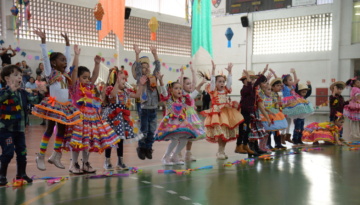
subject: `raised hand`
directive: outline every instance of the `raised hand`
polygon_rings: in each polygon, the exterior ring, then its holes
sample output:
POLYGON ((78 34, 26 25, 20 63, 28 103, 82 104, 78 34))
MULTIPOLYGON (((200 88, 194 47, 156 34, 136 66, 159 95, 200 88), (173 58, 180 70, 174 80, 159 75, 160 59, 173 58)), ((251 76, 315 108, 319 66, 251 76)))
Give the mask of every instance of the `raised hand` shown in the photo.
POLYGON ((295 73, 296 72, 294 68, 291 68, 290 73, 295 73))
POLYGON ((307 85, 311 85, 311 82, 309 81, 307 81, 307 85))
POLYGON ((140 83, 141 85, 145 85, 148 79, 147 77, 143 75, 140 79, 140 83))
POLYGON ((181 72, 181 76, 185 75, 184 74, 184 70, 181 66, 180 70, 181 72))
POLYGON ((33 31, 34 33, 35 34, 41 38, 43 45, 45 43, 46 39, 46 35, 45 30, 37 29, 36 29, 33 31))
POLYGON ((193 68, 192 64, 190 64, 190 68, 191 72, 195 72, 194 68, 193 68))
POLYGON ((155 75, 157 79, 159 79, 160 82, 162 80, 164 75, 159 72, 158 71, 155 75))
POLYGON ((263 75, 267 72, 268 68, 268 64, 266 64, 266 66, 263 71, 262 73, 263 75))
POLYGON ((228 63, 228 67, 224 69, 226 70, 230 73, 228 74, 231 74, 233 65, 232 63, 228 63))
POLYGON ((74 47, 74 51, 75 55, 80 55, 81 51, 81 50, 78 45, 75 44, 74 47))
POLYGON ((94 61, 96 64, 100 64, 101 60, 101 57, 98 55, 97 55, 94 57, 94 61))
POLYGON ((69 46, 70 45, 68 36, 66 32, 62 32, 61 35, 65 40, 67 46, 69 46))
POLYGON ((155 46, 151 46, 149 47, 152 54, 157 54, 157 50, 155 46))
POLYGON ((270 79, 271 78, 273 74, 271 72, 267 74, 269 75, 266 76, 267 79, 270 79))
POLYGON ((212 65, 212 70, 215 71, 216 67, 216 66, 213 60, 211 61, 212 65))
POLYGON ((134 43, 133 48, 136 54, 138 54, 143 50, 139 48, 137 44, 135 44, 134 43))

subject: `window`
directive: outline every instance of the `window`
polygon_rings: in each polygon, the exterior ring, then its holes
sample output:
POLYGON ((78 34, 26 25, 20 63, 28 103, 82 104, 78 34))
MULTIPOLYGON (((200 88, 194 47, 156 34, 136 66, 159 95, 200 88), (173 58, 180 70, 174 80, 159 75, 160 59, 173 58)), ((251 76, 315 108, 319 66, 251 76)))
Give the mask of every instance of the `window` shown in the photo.
POLYGON ((163 22, 159 22, 159 27, 156 34, 157 36, 157 41, 150 41, 150 31, 148 25, 149 19, 142 18, 130 16, 130 18, 125 21, 124 50, 133 50, 133 44, 137 44, 141 48, 147 51, 150 45, 155 45, 159 54, 162 54, 178 56, 184 56, 189 57, 191 54, 191 29, 189 26, 185 26, 163 22))
MULTIPOLYGON (((39 38, 32 32, 34 28, 38 28, 45 29, 47 33, 47 42, 63 42, 63 38, 60 36, 60 32, 67 32, 72 44, 76 44, 86 46, 106 48, 114 49, 116 44, 115 41, 115 36, 112 32, 105 37, 102 41, 98 42, 98 35, 96 29, 96 21, 93 14, 93 9, 50 1, 48 0, 32 0, 30 8, 31 17, 30 24, 23 22, 23 23, 19 30, 19 37, 25 39, 38 40, 39 38)), ((15 5, 18 0, 14 0, 15 5)), ((22 6, 18 10, 23 10, 22 6)))
POLYGON ((360 43, 360 1, 356 2, 354 2, 353 12, 352 29, 352 43, 360 43))
POLYGON ((317 0, 317 4, 319 5, 324 4, 332 4, 333 2, 333 0, 317 0))
POLYGON ((331 51, 332 31, 332 13, 327 13, 325 14, 321 14, 288 18, 258 21, 254 22, 253 43, 253 51, 254 55, 263 54, 297 53, 300 52, 331 51))

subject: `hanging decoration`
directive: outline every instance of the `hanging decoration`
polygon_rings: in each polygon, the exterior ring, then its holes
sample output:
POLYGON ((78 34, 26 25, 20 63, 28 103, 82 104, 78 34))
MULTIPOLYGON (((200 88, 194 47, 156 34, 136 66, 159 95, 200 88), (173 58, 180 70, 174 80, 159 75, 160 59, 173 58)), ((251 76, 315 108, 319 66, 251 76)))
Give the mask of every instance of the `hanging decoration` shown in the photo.
POLYGON ((226 47, 231 48, 231 40, 234 34, 231 28, 230 27, 226 30, 225 35, 228 41, 228 46, 226 47))
POLYGON ((102 30, 102 20, 105 13, 101 3, 97 3, 94 10, 94 14, 96 21, 97 19, 96 24, 96 29, 97 31, 102 30))
POLYGON ((125 18, 124 20, 125 12, 125 0, 99 0, 99 3, 101 3, 104 11, 104 15, 102 21, 102 28, 99 32, 99 36, 98 40, 100 41, 107 36, 110 31, 112 31, 118 37, 119 41, 123 46, 124 44, 124 36, 125 18))
POLYGON ((19 0, 14 3, 16 4, 12 6, 10 10, 14 18, 14 25, 13 25, 15 32, 17 40, 19 40, 20 31, 19 30, 20 26, 24 26, 24 30, 27 30, 28 24, 30 27, 30 21, 31 17, 30 10, 30 0, 19 0))
POLYGON ((151 37, 150 39, 154 41, 156 40, 156 32, 159 26, 158 22, 156 18, 157 17, 152 17, 149 22, 148 25, 149 28, 151 32, 151 37))
POLYGON ((192 30, 191 28, 192 36, 191 34, 192 40, 192 56, 194 56, 200 49, 201 48, 208 52, 211 57, 213 57, 213 47, 212 28, 211 5, 211 4, 210 0, 206 1, 202 0, 193 0, 192 3, 192 30))

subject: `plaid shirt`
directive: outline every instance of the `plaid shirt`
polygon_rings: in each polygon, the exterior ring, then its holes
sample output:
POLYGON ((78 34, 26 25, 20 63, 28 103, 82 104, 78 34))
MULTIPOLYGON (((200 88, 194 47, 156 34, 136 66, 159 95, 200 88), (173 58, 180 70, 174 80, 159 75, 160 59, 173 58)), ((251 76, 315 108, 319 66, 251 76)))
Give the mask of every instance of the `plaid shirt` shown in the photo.
MULTIPOLYGON (((7 131, 14 132, 24 132, 25 130, 25 126, 27 114, 27 105, 36 103, 38 100, 38 96, 35 96, 30 94, 24 90, 21 89, 17 91, 13 92, 9 89, 9 87, 3 88, 5 89, 0 90, 0 106, 2 106, 6 100, 16 98, 18 98, 19 105, 21 106, 21 119, 15 122, 16 123, 11 123, 10 126, 6 126, 3 119, 0 120, 0 129, 4 129, 4 127, 7 131)), ((1 115, 1 110, 0 113, 1 115)))

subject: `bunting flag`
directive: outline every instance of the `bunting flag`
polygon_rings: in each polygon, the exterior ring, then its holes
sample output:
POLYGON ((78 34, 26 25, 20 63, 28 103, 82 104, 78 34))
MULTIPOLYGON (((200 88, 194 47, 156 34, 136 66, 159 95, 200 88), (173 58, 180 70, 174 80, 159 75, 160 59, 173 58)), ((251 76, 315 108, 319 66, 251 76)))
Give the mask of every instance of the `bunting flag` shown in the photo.
POLYGON ((124 44, 124 36, 125 14, 125 0, 99 0, 103 7, 104 13, 104 15, 102 21, 102 30, 99 31, 99 36, 98 40, 100 41, 107 36, 110 31, 112 30, 117 36, 121 44, 124 44))
POLYGON ((193 0, 192 11, 192 56, 193 56, 198 52, 201 47, 210 54, 211 57, 213 57, 212 33, 212 29, 211 6, 211 1, 207 0, 193 0))

